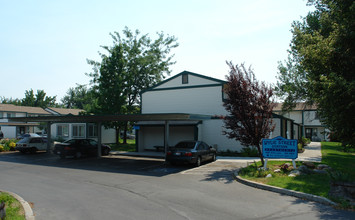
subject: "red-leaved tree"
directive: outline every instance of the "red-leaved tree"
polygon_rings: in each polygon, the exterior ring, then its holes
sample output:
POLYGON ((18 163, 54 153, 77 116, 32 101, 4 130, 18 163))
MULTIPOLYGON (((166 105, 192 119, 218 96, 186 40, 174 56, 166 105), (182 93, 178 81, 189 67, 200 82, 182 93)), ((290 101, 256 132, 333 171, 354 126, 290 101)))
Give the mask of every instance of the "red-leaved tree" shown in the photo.
POLYGON ((251 68, 246 69, 243 64, 234 66, 231 62, 226 62, 230 68, 230 72, 227 78, 228 83, 224 86, 224 92, 227 96, 224 105, 229 114, 225 117, 224 121, 226 130, 223 132, 228 138, 238 140, 244 147, 256 147, 258 151, 262 164, 264 165, 264 160, 262 154, 262 139, 267 138, 274 129, 272 118, 272 111, 274 106, 273 97, 273 91, 271 87, 262 82, 257 81, 251 68))

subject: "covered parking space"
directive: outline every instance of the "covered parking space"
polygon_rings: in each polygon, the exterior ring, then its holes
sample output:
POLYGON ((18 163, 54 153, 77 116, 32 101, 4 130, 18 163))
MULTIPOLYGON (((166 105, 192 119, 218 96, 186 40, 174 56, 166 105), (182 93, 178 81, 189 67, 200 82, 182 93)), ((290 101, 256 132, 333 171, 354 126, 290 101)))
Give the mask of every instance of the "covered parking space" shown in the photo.
POLYGON ((47 147, 47 152, 50 152, 51 142, 51 125, 57 123, 96 123, 98 128, 98 148, 98 157, 101 157, 101 147, 102 133, 101 129, 102 125, 106 122, 126 122, 128 121, 133 122, 160 121, 164 122, 164 145, 165 157, 169 145, 169 141, 170 123, 175 122, 197 122, 195 121, 201 122, 204 120, 208 120, 213 119, 213 116, 207 115, 194 114, 176 113, 167 113, 163 114, 137 114, 115 115, 76 115, 54 116, 23 117, 11 118, 11 121, 25 123, 23 122, 30 123, 34 122, 41 123, 46 123, 47 127, 47 136, 48 140, 47 147))

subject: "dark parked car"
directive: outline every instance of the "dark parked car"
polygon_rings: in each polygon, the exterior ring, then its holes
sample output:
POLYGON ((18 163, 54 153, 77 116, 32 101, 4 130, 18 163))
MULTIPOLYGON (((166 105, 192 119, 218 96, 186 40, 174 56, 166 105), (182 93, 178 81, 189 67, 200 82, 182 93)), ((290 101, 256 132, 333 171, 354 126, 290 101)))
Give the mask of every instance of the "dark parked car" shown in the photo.
MULTIPOLYGON (((63 141, 65 142, 55 144, 54 149, 54 153, 58 155, 62 158, 64 158, 67 156, 74 156, 75 158, 79 158, 85 155, 89 156, 90 155, 97 155, 98 148, 98 144, 97 141, 90 139, 69 139, 71 140, 63 141)), ((111 149, 109 146, 102 144, 102 149, 101 154, 104 155, 108 155, 111 149)))
POLYGON ((200 141, 182 141, 177 144, 173 147, 169 148, 169 150, 167 153, 167 161, 168 161, 172 164, 180 163, 184 163, 195 164, 196 166, 200 166, 202 162, 207 161, 215 161, 216 159, 216 150, 208 145, 204 142, 200 141))

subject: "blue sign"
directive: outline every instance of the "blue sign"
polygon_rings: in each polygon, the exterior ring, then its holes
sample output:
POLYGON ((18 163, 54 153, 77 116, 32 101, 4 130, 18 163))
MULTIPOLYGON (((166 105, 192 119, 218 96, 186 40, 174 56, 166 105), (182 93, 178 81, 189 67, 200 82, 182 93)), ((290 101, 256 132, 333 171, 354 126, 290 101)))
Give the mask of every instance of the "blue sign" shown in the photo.
POLYGON ((140 130, 140 126, 136 125, 134 125, 133 128, 135 130, 140 130))
POLYGON ((279 136, 272 139, 263 139, 262 143, 263 151, 262 153, 264 158, 285 159, 296 159, 298 156, 298 151, 297 144, 298 144, 297 140, 293 139, 286 139, 280 136, 279 136))

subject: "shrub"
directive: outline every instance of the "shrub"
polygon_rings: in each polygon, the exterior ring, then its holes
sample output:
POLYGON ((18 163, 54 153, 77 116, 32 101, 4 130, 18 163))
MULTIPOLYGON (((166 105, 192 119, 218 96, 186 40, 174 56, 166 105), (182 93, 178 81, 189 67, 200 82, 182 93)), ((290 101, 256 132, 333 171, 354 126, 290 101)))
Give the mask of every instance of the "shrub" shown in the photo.
POLYGON ((13 139, 2 139, 0 142, 0 143, 3 147, 3 150, 1 151, 8 151, 13 150, 11 151, 15 150, 16 144, 16 142, 19 140, 13 139))
POLYGON ((304 145, 306 145, 310 143, 312 141, 309 139, 304 137, 303 136, 301 140, 304 145))
POLYGON ((328 169, 328 173, 330 178, 333 183, 338 182, 351 182, 352 180, 351 175, 347 173, 342 172, 338 170, 333 170, 329 171, 328 169))
POLYGON ((304 147, 302 143, 298 143, 298 153, 303 153, 304 151, 304 147))
POLYGON ((289 168, 289 164, 285 163, 281 165, 280 168, 283 173, 287 173, 287 172, 289 168))
POLYGON ((0 152, 3 152, 5 150, 3 145, 0 145, 0 152))
POLYGON ((257 148, 253 147, 245 147, 241 150, 241 154, 242 156, 255 157, 259 157, 259 154, 257 148))
POLYGON ((256 177, 266 177, 268 174, 272 174, 272 172, 267 170, 264 170, 263 167, 258 167, 256 162, 254 160, 254 164, 247 166, 249 167, 242 168, 239 172, 239 174, 243 176, 256 177))

